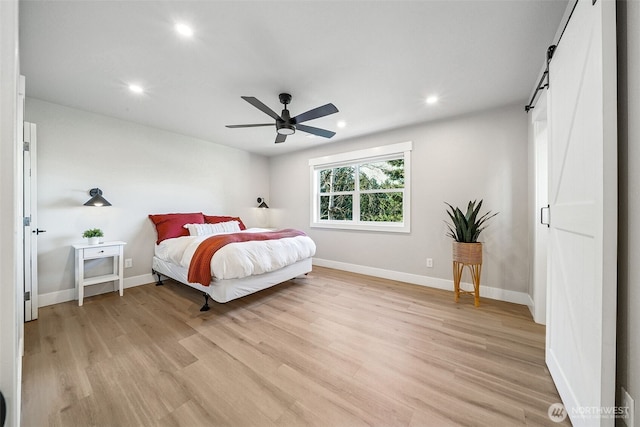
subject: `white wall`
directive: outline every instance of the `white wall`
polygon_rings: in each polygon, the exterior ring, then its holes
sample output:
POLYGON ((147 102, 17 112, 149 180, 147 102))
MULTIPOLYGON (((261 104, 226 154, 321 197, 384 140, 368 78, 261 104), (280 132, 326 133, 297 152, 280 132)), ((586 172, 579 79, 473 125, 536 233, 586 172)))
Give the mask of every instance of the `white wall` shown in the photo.
MULTIPOLYGON (((635 425, 640 427, 640 266, 638 255, 640 251, 640 225, 639 221, 640 203, 640 123, 640 100, 637 96, 640 92, 640 1, 619 1, 618 6, 618 106, 619 164, 619 209, 618 294, 617 361, 617 385, 625 388, 635 400, 635 425)), ((618 397, 617 404, 622 404, 618 397)))
POLYGON ((74 286, 74 255, 70 245, 83 241, 81 234, 85 229, 96 227, 103 229, 106 240, 125 240, 125 258, 133 258, 133 268, 125 269, 125 283, 150 282, 151 262, 156 234, 147 214, 175 212, 197 212, 240 215, 248 226, 256 223, 254 208, 257 196, 269 197, 269 177, 268 160, 264 157, 213 143, 54 104, 27 97, 26 120, 38 124, 38 204, 39 228, 48 230, 38 240, 39 293, 42 305, 72 298, 74 286), (98 186, 113 206, 99 208, 82 206, 89 199, 88 190, 98 186))
POLYGON ((527 118, 522 105, 518 104, 478 114, 386 132, 271 158, 271 221, 274 226, 293 226, 305 230, 317 243, 317 259, 345 263, 344 268, 367 267, 358 271, 381 273, 390 272, 409 281, 452 289, 449 282, 452 278, 451 240, 445 236, 445 202, 465 206, 470 199, 484 199, 483 208, 499 213, 480 237, 485 246, 481 288, 493 287, 493 296, 525 303, 528 299, 527 164, 527 118), (308 159, 342 152, 402 142, 413 140, 412 167, 412 221, 410 234, 382 233, 309 228, 310 177, 308 159), (426 268, 427 257, 433 258, 434 268, 426 268))

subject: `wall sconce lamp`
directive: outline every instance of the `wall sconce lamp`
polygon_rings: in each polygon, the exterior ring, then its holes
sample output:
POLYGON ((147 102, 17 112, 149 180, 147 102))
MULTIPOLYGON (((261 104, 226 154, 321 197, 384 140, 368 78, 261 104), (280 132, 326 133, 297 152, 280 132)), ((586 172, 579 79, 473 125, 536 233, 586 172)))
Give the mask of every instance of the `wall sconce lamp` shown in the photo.
POLYGON ((92 188, 89 192, 91 197, 83 206, 98 206, 96 207, 105 206, 112 206, 110 202, 103 197, 102 198, 103 191, 98 188, 92 188))
POLYGON ((268 209, 269 207, 265 202, 263 198, 259 197, 257 199, 258 205, 259 203, 258 208, 266 208, 268 209))

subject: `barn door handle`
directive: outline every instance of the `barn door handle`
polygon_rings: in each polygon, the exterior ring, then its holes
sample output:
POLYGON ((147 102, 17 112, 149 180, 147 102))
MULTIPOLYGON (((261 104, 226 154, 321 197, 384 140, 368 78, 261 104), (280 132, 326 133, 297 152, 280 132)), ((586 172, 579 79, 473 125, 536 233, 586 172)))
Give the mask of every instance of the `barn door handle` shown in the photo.
POLYGON ((547 207, 541 207, 540 210, 540 223, 543 225, 547 225, 545 226, 550 227, 549 215, 550 213, 550 205, 545 206, 547 207), (544 212, 545 208, 547 211, 547 222, 544 222, 544 212))
POLYGON ((31 231, 37 235, 39 235, 41 233, 45 233, 46 231, 47 230, 43 230, 36 228, 38 229, 31 231))

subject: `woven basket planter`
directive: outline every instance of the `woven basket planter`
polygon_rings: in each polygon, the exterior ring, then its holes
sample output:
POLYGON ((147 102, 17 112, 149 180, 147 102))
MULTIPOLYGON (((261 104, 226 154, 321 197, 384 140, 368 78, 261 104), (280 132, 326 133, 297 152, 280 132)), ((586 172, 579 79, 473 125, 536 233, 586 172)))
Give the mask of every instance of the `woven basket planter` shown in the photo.
POLYGON ((482 264, 482 242, 471 243, 453 242, 453 243, 453 260, 465 264, 482 264))

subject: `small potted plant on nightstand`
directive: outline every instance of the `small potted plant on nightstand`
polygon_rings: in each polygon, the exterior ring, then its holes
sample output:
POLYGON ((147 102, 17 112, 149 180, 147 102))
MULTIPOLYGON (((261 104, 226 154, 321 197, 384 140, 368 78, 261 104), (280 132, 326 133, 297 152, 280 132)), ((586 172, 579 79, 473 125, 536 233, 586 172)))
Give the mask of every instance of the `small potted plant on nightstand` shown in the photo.
POLYGON ((85 230, 82 236, 84 238, 88 238, 88 244, 91 245, 95 245, 99 244, 99 239, 104 236, 103 230, 96 228, 93 229, 91 229, 85 230))

